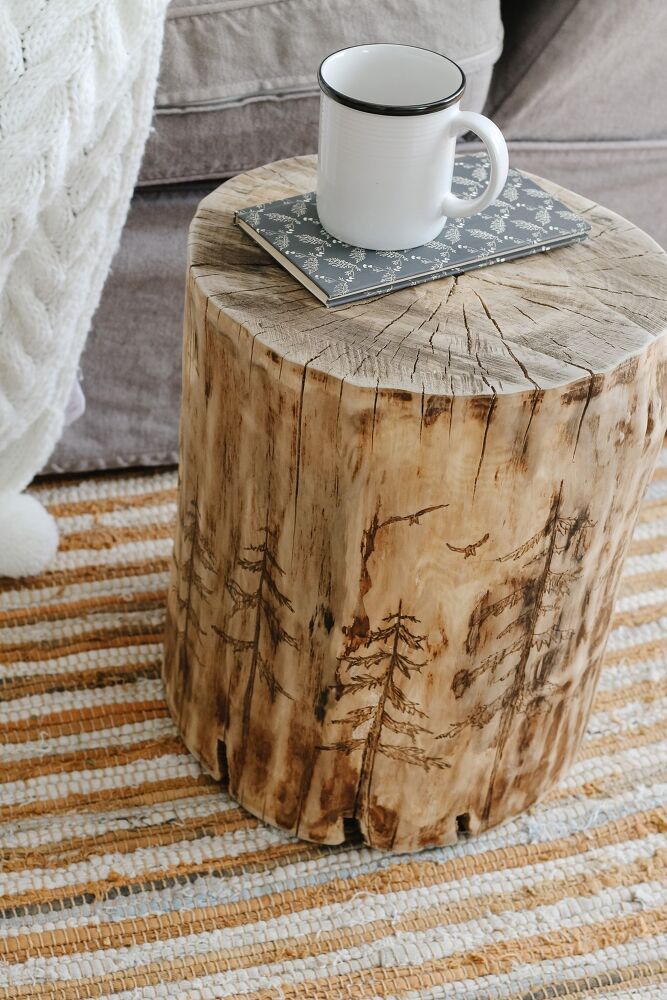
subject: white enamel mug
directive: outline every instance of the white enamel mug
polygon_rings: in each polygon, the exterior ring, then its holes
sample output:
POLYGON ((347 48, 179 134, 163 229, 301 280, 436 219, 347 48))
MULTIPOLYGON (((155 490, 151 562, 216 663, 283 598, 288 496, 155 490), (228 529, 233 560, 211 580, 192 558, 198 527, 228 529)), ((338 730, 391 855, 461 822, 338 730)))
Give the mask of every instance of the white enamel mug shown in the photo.
POLYGON ((337 239, 357 246, 377 250, 402 250, 430 242, 441 232, 447 218, 464 218, 482 211, 500 195, 508 175, 508 151, 502 133, 490 120, 479 114, 459 110, 466 76, 453 60, 433 51, 408 45, 377 43, 348 47, 326 57, 320 66, 317 79, 321 90, 317 206, 322 225, 337 239), (451 193, 456 136, 470 130, 477 134, 486 146, 490 161, 490 179, 485 192, 472 199, 462 199, 451 193))

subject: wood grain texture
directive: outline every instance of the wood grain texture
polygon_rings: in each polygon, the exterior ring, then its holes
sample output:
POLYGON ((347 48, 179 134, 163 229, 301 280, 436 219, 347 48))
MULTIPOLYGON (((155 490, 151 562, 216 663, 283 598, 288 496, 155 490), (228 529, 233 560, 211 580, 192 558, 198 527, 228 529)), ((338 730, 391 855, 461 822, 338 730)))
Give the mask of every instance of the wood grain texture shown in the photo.
POLYGON ((510 818, 543 795, 569 767, 584 732, 603 654, 615 590, 635 516, 667 427, 667 256, 649 237, 620 217, 555 185, 539 182, 591 222, 591 236, 584 244, 397 292, 382 299, 328 312, 232 224, 235 208, 314 189, 314 160, 306 156, 265 167, 227 182, 203 201, 191 226, 185 326, 179 517, 169 598, 164 670, 168 702, 187 744, 214 776, 228 776, 231 793, 253 813, 304 838, 336 844, 356 828, 372 846, 407 851, 452 841, 510 818))

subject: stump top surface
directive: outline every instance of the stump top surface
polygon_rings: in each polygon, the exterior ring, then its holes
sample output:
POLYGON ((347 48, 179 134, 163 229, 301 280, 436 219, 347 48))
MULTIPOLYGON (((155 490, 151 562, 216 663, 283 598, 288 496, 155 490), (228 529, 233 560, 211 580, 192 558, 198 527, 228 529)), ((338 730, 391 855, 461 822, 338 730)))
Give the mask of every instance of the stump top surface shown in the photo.
POLYGON ((403 289, 378 299, 328 310, 232 222, 236 209, 313 190, 316 182, 316 157, 304 156, 277 162, 237 176, 220 186, 201 202, 190 229, 189 262, 193 278, 210 303, 208 322, 225 317, 287 362, 314 369, 353 385, 453 396, 505 394, 558 387, 614 369, 667 331, 667 255, 647 234, 617 214, 540 177, 538 182, 590 222, 593 230, 583 243, 403 289))

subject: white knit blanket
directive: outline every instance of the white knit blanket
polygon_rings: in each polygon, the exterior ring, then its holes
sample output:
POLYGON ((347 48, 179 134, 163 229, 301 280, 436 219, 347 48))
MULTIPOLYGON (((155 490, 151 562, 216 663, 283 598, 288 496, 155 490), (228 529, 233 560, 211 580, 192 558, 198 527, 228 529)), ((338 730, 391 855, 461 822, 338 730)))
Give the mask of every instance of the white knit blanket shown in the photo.
MULTIPOLYGON (((125 220, 151 118, 167 0, 0 0, 0 573, 17 573, 8 553, 34 540, 23 538, 14 514, 16 497, 45 463, 62 431, 65 408, 76 376, 78 361, 125 220)), ((18 572, 33 572, 44 562, 18 559, 18 572)))

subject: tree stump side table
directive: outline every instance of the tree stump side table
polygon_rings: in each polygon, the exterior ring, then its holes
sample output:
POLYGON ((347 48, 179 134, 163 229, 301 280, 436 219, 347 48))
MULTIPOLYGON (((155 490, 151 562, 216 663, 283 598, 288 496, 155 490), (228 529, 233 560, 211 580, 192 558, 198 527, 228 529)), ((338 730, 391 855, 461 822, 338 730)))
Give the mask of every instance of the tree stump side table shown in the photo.
POLYGON ((620 570, 641 499, 666 432, 667 256, 646 234, 608 210, 547 182, 543 186, 592 222, 591 237, 582 244, 407 289, 378 300, 328 312, 233 224, 234 209, 314 189, 315 159, 305 156, 254 170, 225 183, 202 202, 191 226, 185 326, 179 513, 169 597, 164 673, 168 702, 186 743, 212 775, 228 776, 230 793, 256 816, 309 840, 338 844, 355 827, 373 847, 406 851, 450 842, 510 818, 544 795, 570 766, 585 729, 602 659, 620 570))

